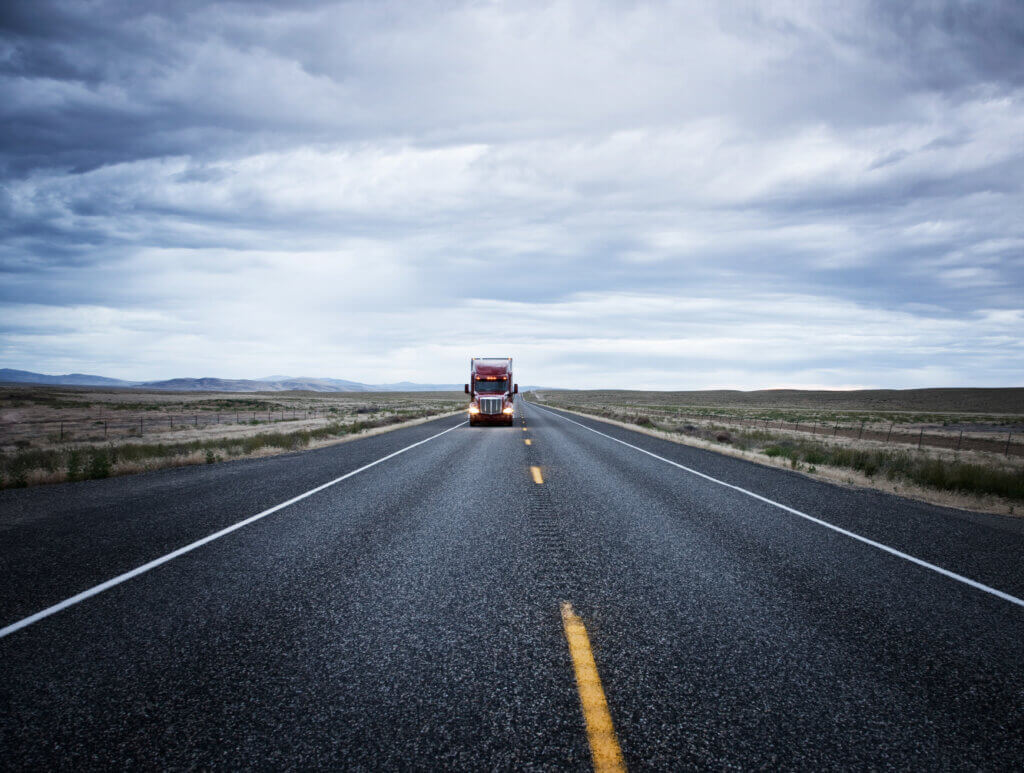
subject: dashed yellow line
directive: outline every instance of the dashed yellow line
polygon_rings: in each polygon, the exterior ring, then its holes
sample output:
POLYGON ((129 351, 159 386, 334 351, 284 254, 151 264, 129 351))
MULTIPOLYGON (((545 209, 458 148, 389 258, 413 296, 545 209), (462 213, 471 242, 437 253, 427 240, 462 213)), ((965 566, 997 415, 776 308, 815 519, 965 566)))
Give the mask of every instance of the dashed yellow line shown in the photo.
POLYGON ((538 466, 531 466, 530 469, 531 473, 534 483, 540 485, 544 482, 540 467, 538 466))
POLYGON ((625 765, 612 722, 605 695, 597 670, 588 636, 583 622, 574 612, 569 602, 562 602, 561 612, 565 634, 573 662, 576 681, 585 720, 594 769, 599 773, 626 771, 625 765))
POLYGON ((532 443, 533 442, 529 439, 525 439, 524 441, 525 445, 530 446, 532 443))

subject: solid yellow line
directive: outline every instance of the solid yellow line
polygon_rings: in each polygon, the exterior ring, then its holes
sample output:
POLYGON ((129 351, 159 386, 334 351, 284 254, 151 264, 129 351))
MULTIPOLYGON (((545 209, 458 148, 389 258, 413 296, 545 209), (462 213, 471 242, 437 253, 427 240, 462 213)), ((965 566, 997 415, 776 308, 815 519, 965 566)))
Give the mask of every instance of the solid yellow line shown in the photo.
POLYGON ((534 483, 539 484, 543 484, 543 479, 540 467, 536 466, 531 466, 530 469, 531 473, 534 483))
POLYGON ((562 602, 561 612, 565 634, 573 661, 576 681, 586 725, 594 769, 599 773, 626 770, 625 765, 614 729, 605 696, 597 670, 588 636, 583 622, 574 612, 569 602, 562 602))
POLYGON ((524 441, 525 445, 530 446, 532 443, 533 442, 529 439, 525 439, 524 441))

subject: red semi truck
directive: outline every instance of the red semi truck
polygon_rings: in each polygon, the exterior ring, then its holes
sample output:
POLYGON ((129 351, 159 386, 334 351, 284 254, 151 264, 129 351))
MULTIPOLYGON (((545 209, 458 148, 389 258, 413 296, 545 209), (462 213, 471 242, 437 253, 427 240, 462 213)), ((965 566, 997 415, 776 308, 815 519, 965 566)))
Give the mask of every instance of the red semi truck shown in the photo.
POLYGON ((484 423, 499 423, 512 426, 514 419, 513 396, 518 393, 518 385, 513 382, 512 358, 471 358, 470 383, 465 385, 465 392, 471 396, 469 411, 469 419, 472 426, 484 423))

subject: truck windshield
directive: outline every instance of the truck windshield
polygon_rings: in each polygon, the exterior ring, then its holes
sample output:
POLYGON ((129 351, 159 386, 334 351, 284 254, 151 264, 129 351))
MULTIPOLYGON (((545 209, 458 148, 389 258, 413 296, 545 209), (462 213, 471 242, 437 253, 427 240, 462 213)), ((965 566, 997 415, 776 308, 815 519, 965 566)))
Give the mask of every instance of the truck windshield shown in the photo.
POLYGON ((476 380, 476 389, 477 393, 486 394, 501 394, 507 391, 507 379, 502 379, 490 381, 480 380, 476 380))

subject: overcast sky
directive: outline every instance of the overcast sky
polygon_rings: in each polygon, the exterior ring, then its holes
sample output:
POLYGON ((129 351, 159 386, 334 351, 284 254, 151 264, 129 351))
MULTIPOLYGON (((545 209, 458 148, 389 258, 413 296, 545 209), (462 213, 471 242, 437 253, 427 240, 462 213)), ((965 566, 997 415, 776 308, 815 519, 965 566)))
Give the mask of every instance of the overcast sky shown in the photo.
POLYGON ((132 379, 190 376, 258 377, 276 373, 367 381, 463 382, 471 355, 515 355, 520 383, 583 387, 690 388, 1004 386, 1024 384, 1024 15, 1020 2, 653 3, 639 2, 142 2, 4 0, 0 21, 0 365, 51 373, 78 371, 132 379))

